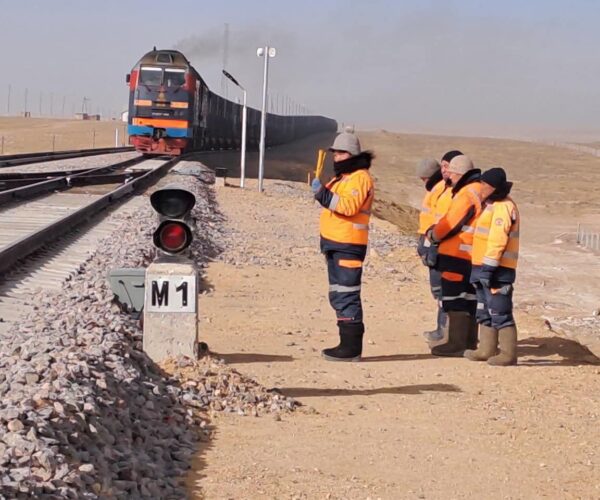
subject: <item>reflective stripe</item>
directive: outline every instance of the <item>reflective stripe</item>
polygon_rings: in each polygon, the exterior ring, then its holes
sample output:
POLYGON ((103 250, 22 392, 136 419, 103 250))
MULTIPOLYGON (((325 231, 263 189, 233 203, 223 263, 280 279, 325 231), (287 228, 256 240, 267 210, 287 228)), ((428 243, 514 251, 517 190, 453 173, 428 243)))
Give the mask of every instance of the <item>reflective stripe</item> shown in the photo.
POLYGON ((467 187, 468 191, 477 199, 479 198, 479 195, 476 190, 475 190, 471 187, 467 187))
MULTIPOLYGON (((422 206, 421 208, 421 212, 424 213, 430 213, 431 211, 432 210, 428 207, 422 206)), ((366 213, 362 211, 361 211, 361 213, 366 213)))
POLYGON ((507 251, 506 253, 505 251, 502 257, 504 258, 511 259, 515 259, 515 261, 518 257, 518 252, 507 251))
POLYGON ((462 225, 461 231, 467 233, 474 233, 475 229, 474 227, 465 225, 463 227, 462 225))
POLYGON ((456 296, 443 296, 442 299, 443 301, 447 301, 460 299, 476 301, 476 295, 465 292, 462 293, 456 296))
POLYGON ((489 257, 484 257, 482 261, 483 264, 486 265, 494 267, 498 267, 499 265, 499 261, 495 259, 493 259, 489 257))
POLYGON ((431 247, 431 242, 430 240, 426 238, 423 242, 423 247, 427 248, 431 247))
POLYGON ((441 290, 441 286, 433 286, 435 287, 431 287, 431 290, 436 292, 441 290))
POLYGON ((339 202, 340 197, 336 194, 333 194, 333 196, 328 207, 329 210, 335 210, 336 207, 339 202))
POLYGON ((519 231, 509 232, 509 237, 514 238, 519 238, 519 231))
POLYGON ((361 289, 361 285, 355 286, 332 285, 331 285, 329 287, 329 291, 332 292, 338 292, 342 293, 347 292, 353 292, 360 291, 361 289))
POLYGON ((459 246, 459 250, 467 252, 471 252, 472 250, 472 245, 460 244, 459 246))
POLYGON ((480 310, 484 310, 484 308, 485 308, 483 303, 479 302, 477 304, 477 309, 480 310))
POLYGON ((353 223, 353 228, 361 230, 367 230, 369 229, 369 225, 367 224, 361 224, 353 223))
POLYGON ((490 230, 487 228, 481 227, 477 227, 475 231, 478 234, 489 234, 490 230))

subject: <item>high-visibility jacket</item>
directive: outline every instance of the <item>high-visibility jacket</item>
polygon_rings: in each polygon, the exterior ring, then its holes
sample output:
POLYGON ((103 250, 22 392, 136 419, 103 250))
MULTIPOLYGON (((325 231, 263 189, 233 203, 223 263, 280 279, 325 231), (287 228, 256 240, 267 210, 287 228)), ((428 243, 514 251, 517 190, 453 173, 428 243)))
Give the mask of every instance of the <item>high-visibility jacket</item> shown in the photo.
POLYGON ((440 193, 436 189, 442 180, 441 172, 439 171, 431 176, 425 184, 426 192, 422 201, 419 217, 419 223, 418 234, 424 235, 429 228, 437 221, 435 214, 435 204, 440 193))
POLYGON ((452 187, 444 180, 438 182, 432 191, 432 203, 434 210, 434 217, 436 223, 447 213, 452 201, 452 187))
POLYGON ((487 202, 476 222, 473 242, 472 265, 495 269, 494 276, 496 280, 514 282, 514 271, 517 267, 519 248, 520 217, 517 206, 509 196, 502 200, 487 202))
POLYGON ((362 245, 366 246, 368 242, 369 224, 374 195, 374 185, 372 177, 367 169, 361 169, 336 177, 325 186, 333 195, 323 209, 320 218, 320 231, 321 237, 332 242, 353 245, 362 245))
POLYGON ((432 231, 434 242, 439 242, 438 252, 440 256, 445 255, 457 259, 470 262, 471 258, 474 229, 474 222, 481 212, 481 203, 480 198, 481 184, 479 180, 480 170, 474 169, 463 176, 452 190, 453 194, 452 201, 447 213, 437 222, 432 231))

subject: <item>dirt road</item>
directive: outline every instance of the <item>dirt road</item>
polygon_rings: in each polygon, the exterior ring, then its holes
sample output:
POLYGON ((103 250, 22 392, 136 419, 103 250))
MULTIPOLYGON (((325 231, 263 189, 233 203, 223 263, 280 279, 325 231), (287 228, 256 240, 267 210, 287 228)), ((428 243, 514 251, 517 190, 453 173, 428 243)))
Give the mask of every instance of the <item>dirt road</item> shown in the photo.
POLYGON ((599 498, 600 478, 598 467, 600 366, 585 364, 590 355, 576 343, 551 334, 538 317, 518 311, 520 364, 516 367, 495 368, 461 359, 440 359, 430 356, 420 333, 433 325, 433 302, 428 293, 425 273, 409 241, 390 224, 375 219, 371 253, 365 271, 363 291, 367 330, 364 362, 350 364, 325 362, 319 355, 320 349, 335 344, 335 321, 326 299, 327 285, 324 263, 317 250, 317 208, 305 185, 268 180, 265 195, 229 187, 217 189, 218 200, 229 222, 230 248, 207 269, 208 290, 200 299, 202 338, 230 364, 266 385, 298 399, 305 406, 283 419, 217 416, 214 420, 215 438, 198 454, 189 489, 202 498, 599 498))

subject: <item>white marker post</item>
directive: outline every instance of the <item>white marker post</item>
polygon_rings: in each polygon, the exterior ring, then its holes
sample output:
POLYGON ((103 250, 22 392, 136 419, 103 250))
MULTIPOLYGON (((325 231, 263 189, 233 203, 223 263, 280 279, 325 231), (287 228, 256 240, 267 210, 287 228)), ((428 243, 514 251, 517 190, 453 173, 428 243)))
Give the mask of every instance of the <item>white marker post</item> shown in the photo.
POLYGON ((266 47, 257 49, 257 56, 265 58, 264 63, 263 86, 261 121, 261 125, 259 153, 258 191, 263 192, 264 164, 265 145, 266 125, 266 109, 267 101, 268 79, 268 59, 276 56, 276 48, 266 46, 266 47))
POLYGON ((145 279, 145 296, 144 317, 143 350, 152 360, 158 362, 170 357, 182 355, 196 360, 198 353, 197 273, 193 263, 176 262, 154 262, 147 268, 145 279))

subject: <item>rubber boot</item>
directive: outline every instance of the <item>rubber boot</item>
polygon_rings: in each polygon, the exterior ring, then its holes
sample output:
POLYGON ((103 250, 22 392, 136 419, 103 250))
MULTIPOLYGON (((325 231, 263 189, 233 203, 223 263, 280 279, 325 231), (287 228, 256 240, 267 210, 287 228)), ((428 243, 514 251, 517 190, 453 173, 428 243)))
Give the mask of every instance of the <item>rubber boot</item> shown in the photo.
POLYGON ((472 361, 486 361, 491 357, 496 355, 498 351, 497 347, 498 345, 498 331, 495 329, 482 324, 479 327, 479 347, 475 350, 466 350, 463 356, 472 361))
POLYGON ((517 365, 517 332, 515 324, 501 329, 498 332, 499 348, 500 352, 499 354, 488 359, 488 364, 495 366, 502 366, 517 365))
POLYGON ((341 323, 339 327, 340 344, 333 348, 323 349, 322 354, 323 358, 330 361, 359 361, 362 353, 362 343, 364 332, 364 323, 357 323, 347 324, 341 323))
POLYGON ((440 341, 444 339, 445 327, 447 323, 447 313, 445 313, 441 307, 438 307, 437 322, 437 327, 435 330, 424 332, 423 335, 427 341, 427 342, 431 343, 440 341))
POLYGON ((448 314, 448 342, 436 346, 431 349, 431 353, 437 356, 458 357, 462 357, 465 350, 469 333, 471 315, 467 312, 459 311, 450 311, 448 314))
POLYGON ((470 315, 470 323, 466 346, 468 350, 473 350, 477 349, 478 343, 478 324, 475 316, 470 315))

